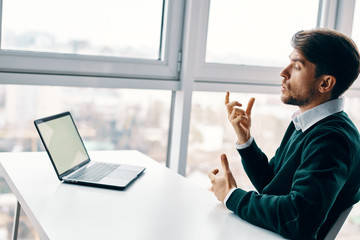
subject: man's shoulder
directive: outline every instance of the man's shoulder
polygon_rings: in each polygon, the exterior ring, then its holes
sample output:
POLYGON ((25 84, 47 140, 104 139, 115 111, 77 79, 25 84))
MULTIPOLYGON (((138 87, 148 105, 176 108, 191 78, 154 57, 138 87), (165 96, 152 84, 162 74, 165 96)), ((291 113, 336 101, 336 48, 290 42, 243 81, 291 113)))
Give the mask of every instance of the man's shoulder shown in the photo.
POLYGON ((341 111, 341 112, 336 113, 329 116, 319 121, 318 123, 314 125, 313 129, 316 130, 320 130, 324 128, 328 129, 329 128, 339 131, 354 131, 358 134, 359 134, 357 129, 354 123, 353 122, 345 112, 341 111))
POLYGON ((331 137, 337 139, 340 141, 346 140, 350 142, 350 144, 354 144, 360 146, 360 135, 358 129, 346 113, 342 111, 331 115, 323 119, 317 123, 311 128, 308 130, 308 134, 311 138, 315 135, 321 135, 325 138, 329 138, 331 137))

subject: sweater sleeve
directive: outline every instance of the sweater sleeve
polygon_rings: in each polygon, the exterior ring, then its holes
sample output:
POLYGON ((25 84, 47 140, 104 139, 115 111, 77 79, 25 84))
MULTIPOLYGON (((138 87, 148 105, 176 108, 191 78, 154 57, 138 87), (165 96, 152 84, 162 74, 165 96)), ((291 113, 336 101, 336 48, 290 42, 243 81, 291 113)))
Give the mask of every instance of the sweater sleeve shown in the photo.
POLYGON ((324 129, 313 134, 309 134, 302 152, 300 165, 294 175, 290 191, 287 195, 276 195, 260 194, 253 191, 247 192, 241 189, 235 190, 226 203, 228 208, 245 220, 251 223, 278 233, 287 238, 296 239, 316 239, 316 235, 321 225, 325 219, 342 187, 346 181, 352 159, 352 149, 348 139, 341 133, 332 131, 328 129, 324 129))
POLYGON ((251 145, 247 148, 243 149, 238 149, 239 154, 242 156, 242 164, 250 180, 258 192, 262 192, 263 188, 269 183, 274 176, 273 170, 268 161, 267 157, 258 147, 254 140, 251 145))

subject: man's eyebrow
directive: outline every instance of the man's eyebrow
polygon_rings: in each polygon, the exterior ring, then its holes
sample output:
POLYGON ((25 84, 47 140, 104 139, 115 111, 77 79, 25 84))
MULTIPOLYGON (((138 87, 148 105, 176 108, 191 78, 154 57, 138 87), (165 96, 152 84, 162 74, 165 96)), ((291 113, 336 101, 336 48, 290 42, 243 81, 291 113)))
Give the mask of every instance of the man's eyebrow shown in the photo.
POLYGON ((305 65, 305 61, 304 60, 300 58, 295 58, 297 57, 293 58, 292 59, 291 54, 289 57, 291 61, 295 62, 299 62, 304 65, 305 65))

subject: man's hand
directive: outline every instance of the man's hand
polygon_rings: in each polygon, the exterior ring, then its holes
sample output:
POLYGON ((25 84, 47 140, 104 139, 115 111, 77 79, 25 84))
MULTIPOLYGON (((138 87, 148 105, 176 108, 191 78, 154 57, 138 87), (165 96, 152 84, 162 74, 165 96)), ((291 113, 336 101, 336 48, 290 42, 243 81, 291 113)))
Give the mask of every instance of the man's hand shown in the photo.
POLYGON ((224 200, 226 196, 232 188, 237 187, 236 181, 235 180, 231 172, 227 158, 225 154, 221 154, 221 163, 224 170, 224 176, 220 177, 218 176, 219 170, 220 169, 215 169, 212 171, 208 173, 208 175, 211 181, 212 185, 211 189, 210 189, 216 196, 219 201, 224 202, 224 200))
POLYGON ((225 103, 227 110, 228 114, 228 118, 234 129, 238 139, 238 144, 243 144, 247 142, 250 138, 251 116, 251 111, 255 101, 255 98, 250 98, 246 111, 243 110, 239 108, 243 105, 237 101, 229 102, 229 92, 227 92, 226 95, 225 99, 225 103))

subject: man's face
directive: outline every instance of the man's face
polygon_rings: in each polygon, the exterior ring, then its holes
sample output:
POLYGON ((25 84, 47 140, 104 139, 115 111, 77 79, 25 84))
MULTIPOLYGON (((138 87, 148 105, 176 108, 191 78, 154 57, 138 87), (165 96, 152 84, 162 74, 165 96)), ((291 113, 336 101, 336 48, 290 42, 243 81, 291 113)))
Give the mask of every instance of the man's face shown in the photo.
POLYGON ((310 104, 316 97, 318 93, 316 86, 317 80, 315 77, 315 72, 316 68, 315 64, 310 62, 298 51, 294 49, 290 56, 290 64, 282 70, 280 74, 282 78, 281 89, 282 94, 281 97, 282 102, 286 104, 295 105, 304 108, 310 104))

